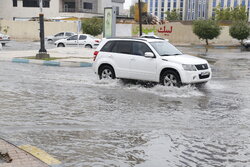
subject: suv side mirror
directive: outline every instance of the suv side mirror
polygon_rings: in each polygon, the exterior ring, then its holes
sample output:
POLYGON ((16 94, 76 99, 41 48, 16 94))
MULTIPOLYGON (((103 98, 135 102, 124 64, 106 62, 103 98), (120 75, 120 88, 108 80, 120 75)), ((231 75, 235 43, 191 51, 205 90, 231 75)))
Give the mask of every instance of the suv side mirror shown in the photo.
POLYGON ((145 52, 145 55, 143 55, 147 58, 154 58, 155 57, 153 53, 151 52, 145 52))

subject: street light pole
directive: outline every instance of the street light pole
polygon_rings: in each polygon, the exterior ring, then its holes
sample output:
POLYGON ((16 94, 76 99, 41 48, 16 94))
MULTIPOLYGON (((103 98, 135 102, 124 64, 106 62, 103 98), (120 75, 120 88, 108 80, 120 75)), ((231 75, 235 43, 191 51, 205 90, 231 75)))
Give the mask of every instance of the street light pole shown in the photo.
POLYGON ((142 21, 141 8, 141 0, 138 0, 139 16, 139 26, 140 32, 140 36, 142 36, 142 21))
POLYGON ((42 8, 43 6, 43 0, 40 0, 39 4, 40 8, 39 20, 40 26, 40 48, 39 52, 36 56, 37 59, 40 59, 49 58, 49 54, 47 54, 47 52, 45 48, 44 32, 44 16, 42 8))

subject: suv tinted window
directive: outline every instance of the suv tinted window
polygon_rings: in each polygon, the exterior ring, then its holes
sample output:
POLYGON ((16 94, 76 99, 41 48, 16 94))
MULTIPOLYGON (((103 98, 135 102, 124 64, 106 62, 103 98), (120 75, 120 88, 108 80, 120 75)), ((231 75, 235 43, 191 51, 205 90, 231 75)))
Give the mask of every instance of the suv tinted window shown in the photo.
POLYGON ((145 52, 152 52, 152 51, 145 43, 139 42, 133 42, 133 53, 132 51, 133 55, 137 55, 144 56, 145 54, 145 52))
POLYGON ((104 45, 100 51, 107 52, 111 52, 113 46, 115 41, 110 41, 108 42, 104 45))
POLYGON ((132 42, 128 41, 117 41, 112 48, 111 52, 121 53, 126 54, 131 54, 132 52, 132 42))

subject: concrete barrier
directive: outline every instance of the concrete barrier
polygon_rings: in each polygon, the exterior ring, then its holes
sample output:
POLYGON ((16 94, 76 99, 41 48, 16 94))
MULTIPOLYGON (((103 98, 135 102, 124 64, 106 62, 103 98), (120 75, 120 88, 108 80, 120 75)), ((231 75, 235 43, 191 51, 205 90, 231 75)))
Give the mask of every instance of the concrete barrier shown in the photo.
MULTIPOLYGON (((4 27, 8 27, 7 32, 7 34, 12 38, 10 39, 25 40, 39 40, 39 22, 37 21, 16 21, 4 20, 0 20, 0 24, 3 30, 4 27)), ((71 22, 45 22, 45 36, 48 36, 53 35, 59 32, 69 31, 70 32, 77 32, 77 23, 71 22)))

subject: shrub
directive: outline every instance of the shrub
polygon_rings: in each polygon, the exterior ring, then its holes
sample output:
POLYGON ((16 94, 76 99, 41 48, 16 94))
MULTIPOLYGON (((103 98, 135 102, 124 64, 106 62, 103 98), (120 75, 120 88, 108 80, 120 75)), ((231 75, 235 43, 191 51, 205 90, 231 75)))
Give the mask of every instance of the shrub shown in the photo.
POLYGON ((193 30, 194 34, 195 34, 200 38, 198 39, 203 39, 205 40, 207 45, 208 45, 208 40, 211 40, 218 37, 220 35, 221 29, 217 22, 212 20, 198 20, 193 22, 193 30))
POLYGON ((92 18, 83 20, 82 23, 82 32, 88 34, 95 36, 96 36, 102 33, 103 29, 103 19, 98 18, 94 17, 92 18))
POLYGON ((248 22, 242 21, 236 21, 236 23, 235 21, 231 27, 230 26, 229 32, 232 37, 237 39, 240 40, 241 45, 243 44, 243 40, 248 38, 248 37, 250 34, 250 28, 247 23, 248 22))

